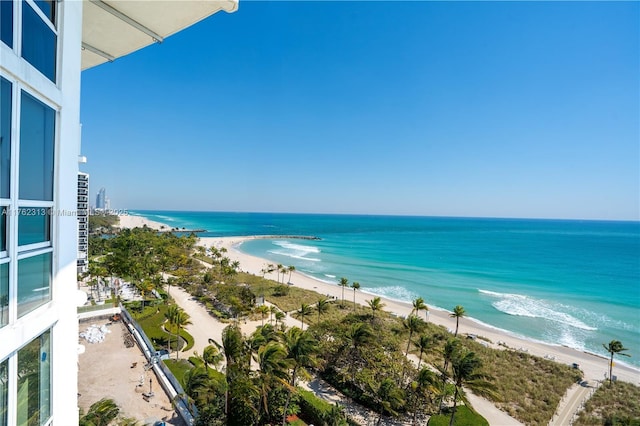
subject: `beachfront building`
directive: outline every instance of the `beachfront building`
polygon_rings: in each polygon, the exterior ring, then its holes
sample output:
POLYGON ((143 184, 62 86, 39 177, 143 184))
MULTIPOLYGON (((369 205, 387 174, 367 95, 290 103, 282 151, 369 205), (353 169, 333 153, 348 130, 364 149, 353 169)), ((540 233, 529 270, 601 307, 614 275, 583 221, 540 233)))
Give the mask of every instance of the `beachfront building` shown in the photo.
POLYGON ((96 210, 103 210, 105 209, 106 191, 106 190, 103 186, 98 192, 96 198, 96 204, 95 206, 96 210))
POLYGON ((1 0, 0 9, 0 425, 42 425, 71 426, 78 423, 77 395, 78 325, 75 302, 78 243, 78 161, 80 142, 80 84, 81 70, 110 61, 156 42, 220 10, 231 12, 237 9, 237 1, 192 1, 156 2, 40 0, 1 0))
POLYGON ((89 208, 88 204, 89 200, 89 175, 86 173, 78 172, 78 178, 77 201, 78 240, 77 272, 80 274, 88 272, 88 247, 89 225, 88 220, 89 208))

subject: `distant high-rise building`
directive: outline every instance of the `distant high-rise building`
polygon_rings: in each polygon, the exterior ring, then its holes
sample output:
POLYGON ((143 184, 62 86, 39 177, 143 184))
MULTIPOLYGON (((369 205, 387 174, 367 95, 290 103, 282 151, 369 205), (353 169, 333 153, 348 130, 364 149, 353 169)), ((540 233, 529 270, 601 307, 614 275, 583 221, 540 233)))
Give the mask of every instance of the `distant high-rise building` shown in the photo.
POLYGON ((95 206, 96 210, 104 210, 105 208, 106 195, 106 191, 104 187, 98 191, 98 193, 96 199, 96 204, 95 206))
POLYGON ((104 210, 108 212, 109 211, 111 210, 111 202, 110 198, 106 197, 105 196, 104 210))
POLYGON ((89 175, 85 173, 79 172, 78 175, 77 209, 78 227, 78 246, 77 269, 78 273, 85 273, 88 269, 88 237, 89 229, 88 218, 89 208, 88 204, 89 198, 89 175))

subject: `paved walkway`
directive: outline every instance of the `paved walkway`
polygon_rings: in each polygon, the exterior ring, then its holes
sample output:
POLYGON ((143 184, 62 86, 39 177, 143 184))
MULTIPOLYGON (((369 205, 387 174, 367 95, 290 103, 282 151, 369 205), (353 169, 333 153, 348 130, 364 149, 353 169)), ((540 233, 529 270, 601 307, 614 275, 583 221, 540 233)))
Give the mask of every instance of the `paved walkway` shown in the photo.
POLYGON ((561 400, 553 417, 549 424, 551 426, 563 426, 572 424, 574 415, 583 407, 584 402, 590 398, 598 387, 598 385, 593 385, 593 382, 583 381, 583 382, 575 384, 569 388, 561 400))

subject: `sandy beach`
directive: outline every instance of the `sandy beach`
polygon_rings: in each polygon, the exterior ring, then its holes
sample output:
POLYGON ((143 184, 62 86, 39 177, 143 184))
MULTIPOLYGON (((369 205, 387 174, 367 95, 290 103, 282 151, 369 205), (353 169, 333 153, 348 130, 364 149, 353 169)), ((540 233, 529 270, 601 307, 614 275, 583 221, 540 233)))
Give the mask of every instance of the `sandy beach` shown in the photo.
MULTIPOLYGON (((603 380, 608 369, 608 360, 602 357, 562 346, 556 346, 517 337, 505 331, 483 325, 470 318, 462 318, 460 322, 459 334, 473 334, 487 338, 492 342, 490 346, 496 348, 506 348, 524 351, 536 356, 545 357, 564 364, 578 364, 583 371, 586 380, 603 380)), ((269 261, 242 253, 236 248, 244 241, 261 237, 226 237, 222 238, 200 238, 201 244, 207 247, 214 246, 218 248, 225 247, 228 251, 227 256, 233 260, 239 261, 242 270, 257 275, 261 275, 261 271, 269 261)), ((290 282, 299 287, 316 291, 321 294, 342 298, 342 290, 341 286, 328 284, 314 279, 294 271, 290 282)), ((428 321, 445 327, 450 330, 455 329, 455 319, 449 316, 450 312, 430 307, 428 321)), ((618 379, 640 385, 640 370, 616 362, 614 373, 618 379)), ((401 316, 408 316, 412 309, 411 304, 389 299, 381 298, 386 305, 385 310, 401 316)), ((356 302, 363 305, 375 296, 366 293, 366 288, 362 288, 363 291, 356 292, 356 302)), ((353 290, 346 288, 345 293, 345 300, 353 301, 353 290)), ((276 281, 276 272, 265 276, 276 281)))
MULTIPOLYGON (((490 327, 465 317, 460 320, 459 334, 473 334, 483 337, 491 341, 490 346, 494 348, 518 350, 569 365, 578 364, 586 380, 603 381, 608 370, 608 359, 563 346, 552 345, 519 337, 500 329, 490 327)), ((244 241, 266 237, 260 236, 249 236, 247 237, 209 237, 199 239, 202 246, 209 247, 226 248, 230 259, 239 261, 243 271, 262 276, 261 271, 270 261, 243 253, 237 249, 244 241)), ((342 290, 341 286, 328 284, 314 279, 294 271, 290 282, 299 287, 315 291, 321 294, 341 298, 342 290)), ((618 379, 640 385, 640 370, 616 361, 614 372, 618 379)), ((450 330, 455 329, 455 320, 449 316, 450 312, 430 307, 428 321, 443 326, 450 330)), ((412 309, 411 304, 382 297, 386 311, 402 316, 408 316, 412 309)), ((120 216, 121 227, 132 227, 146 225, 158 230, 163 224, 151 221, 139 216, 120 216)), ((364 287, 356 293, 356 302, 363 305, 375 295, 366 293, 367 289, 364 287)), ((353 290, 346 288, 345 292, 345 300, 353 301, 353 290)), ((265 277, 276 280, 276 272, 265 277)), ((467 313, 472 317, 473 313, 467 313)), ((425 298, 428 305, 429 300, 425 298)))
POLYGON ((126 215, 119 215, 120 222, 118 227, 123 228, 129 228, 142 227, 145 225, 150 228, 156 230, 170 230, 171 226, 158 222, 150 220, 140 216, 126 215))

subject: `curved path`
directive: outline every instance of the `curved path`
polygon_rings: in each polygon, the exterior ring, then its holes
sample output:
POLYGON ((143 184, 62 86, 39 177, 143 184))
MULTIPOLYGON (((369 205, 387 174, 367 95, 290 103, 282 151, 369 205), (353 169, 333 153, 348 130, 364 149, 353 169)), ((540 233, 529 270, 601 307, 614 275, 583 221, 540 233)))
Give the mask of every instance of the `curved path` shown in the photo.
POLYGON ((563 397, 559 404, 555 414, 549 424, 551 426, 562 426, 572 424, 573 418, 578 411, 583 408, 583 404, 591 397, 597 388, 599 384, 593 385, 588 380, 575 384, 567 390, 567 392, 563 397))

